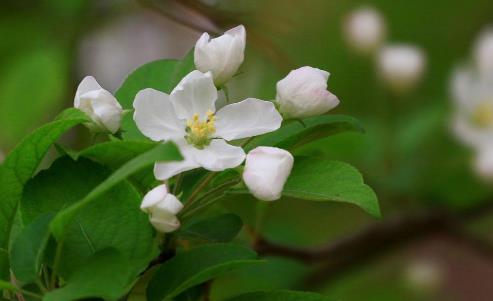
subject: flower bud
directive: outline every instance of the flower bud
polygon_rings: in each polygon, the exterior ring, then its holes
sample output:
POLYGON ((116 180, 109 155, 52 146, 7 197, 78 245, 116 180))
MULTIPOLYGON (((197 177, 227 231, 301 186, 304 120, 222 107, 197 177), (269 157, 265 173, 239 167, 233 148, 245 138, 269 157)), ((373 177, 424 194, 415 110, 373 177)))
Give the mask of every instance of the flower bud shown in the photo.
POLYGON ((122 107, 111 93, 101 87, 94 78, 90 76, 86 76, 79 85, 74 100, 74 107, 81 110, 91 118, 92 123, 87 126, 92 130, 98 132, 105 132, 116 133, 120 127, 122 116, 122 107))
POLYGON ((271 147, 257 147, 248 153, 243 174, 243 180, 251 193, 258 199, 266 201, 272 201, 280 198, 285 183, 292 169, 294 160, 293 156, 287 151, 282 149, 271 147))
POLYGON ((475 44, 473 52, 475 62, 478 69, 482 73, 489 73, 489 74, 493 73, 493 28, 488 28, 480 34, 475 44))
POLYGON ((148 213, 151 224, 159 231, 164 233, 176 231, 180 226, 180 222, 176 216, 183 208, 182 203, 174 195, 169 193, 165 184, 156 187, 146 194, 140 207, 142 211, 148 213))
POLYGON ((425 64, 425 57, 422 51, 418 47, 407 45, 393 45, 382 48, 378 56, 378 67, 381 77, 388 86, 393 89, 399 91, 404 91, 413 87, 419 80, 424 72, 425 64))
POLYGON ((235 75, 244 59, 244 53, 246 41, 246 32, 244 26, 240 25, 225 32, 222 36, 211 39, 210 38, 208 33, 203 33, 202 35, 196 43, 194 51, 194 60, 196 68, 204 73, 211 72, 213 76, 215 85, 220 86, 222 85, 235 75))
POLYGON ((326 71, 306 66, 292 71, 283 79, 277 83, 277 93, 276 100, 279 106, 280 112, 287 118, 302 118, 324 114, 335 107, 339 104, 339 99, 333 94, 327 90, 327 81, 330 74, 326 71))
POLYGON ((344 27, 344 32, 346 40, 351 48, 360 53, 370 53, 378 49, 381 44, 385 39, 386 33, 386 29, 384 21, 380 13, 375 9, 366 7, 355 10, 345 18, 344 27))

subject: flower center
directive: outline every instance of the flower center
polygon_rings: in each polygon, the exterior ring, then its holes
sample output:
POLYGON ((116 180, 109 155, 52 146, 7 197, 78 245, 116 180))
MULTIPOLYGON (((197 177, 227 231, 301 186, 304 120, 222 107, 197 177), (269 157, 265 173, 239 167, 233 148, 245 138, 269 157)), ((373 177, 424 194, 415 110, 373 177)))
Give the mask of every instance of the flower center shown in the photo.
POLYGON ((211 136, 216 132, 215 123, 215 117, 213 111, 209 111, 206 113, 207 117, 204 121, 200 121, 198 113, 193 115, 192 119, 188 120, 187 123, 186 133, 187 133, 186 139, 188 143, 193 145, 197 148, 202 149, 206 146, 210 144, 211 136))
POLYGON ((483 128, 489 127, 493 127, 493 106, 490 102, 486 102, 477 106, 477 107, 473 113, 472 116, 474 123, 483 128))

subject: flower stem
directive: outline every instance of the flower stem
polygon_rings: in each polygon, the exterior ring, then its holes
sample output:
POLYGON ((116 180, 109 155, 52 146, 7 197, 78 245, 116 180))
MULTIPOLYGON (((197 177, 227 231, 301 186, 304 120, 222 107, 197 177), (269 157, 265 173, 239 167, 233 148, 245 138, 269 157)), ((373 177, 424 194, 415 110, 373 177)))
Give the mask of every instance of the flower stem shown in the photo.
POLYGON ((228 88, 224 85, 223 87, 222 85, 222 89, 224 92, 226 100, 226 104, 227 102, 229 105, 230 101, 228 88))
POLYGON ((176 178, 173 188, 173 194, 176 195, 179 193, 179 189, 181 188, 181 185, 183 181, 184 176, 183 173, 180 173, 176 178))
POLYGON ((211 172, 202 180, 191 194, 186 202, 184 206, 184 209, 188 208, 194 201, 195 199, 202 190, 206 187, 216 174, 215 172, 211 172))
POLYGON ((56 287, 57 278, 56 274, 60 263, 63 244, 62 240, 58 243, 56 248, 54 261, 53 268, 50 281, 50 286, 48 286, 52 289, 55 289, 56 287))
POLYGON ((43 296, 39 294, 34 293, 23 289, 21 289, 21 293, 24 295, 28 296, 42 300, 43 298, 43 296))

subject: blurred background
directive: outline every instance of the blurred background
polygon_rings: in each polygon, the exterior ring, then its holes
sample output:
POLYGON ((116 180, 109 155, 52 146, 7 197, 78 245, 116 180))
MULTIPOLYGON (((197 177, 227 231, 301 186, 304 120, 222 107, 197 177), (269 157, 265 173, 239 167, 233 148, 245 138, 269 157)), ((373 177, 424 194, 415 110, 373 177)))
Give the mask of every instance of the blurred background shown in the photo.
MULTIPOLYGON (((19 0, 0 3, 0 150, 6 154, 31 130, 54 117, 63 108, 71 106, 77 85, 85 75, 94 75, 103 87, 114 93, 128 73, 144 63, 161 58, 182 58, 190 49, 203 31, 216 34, 242 23, 247 27, 247 55, 240 74, 228 87, 235 101, 249 96, 265 99, 275 99, 275 84, 291 70, 306 65, 330 71, 329 88, 342 102, 331 114, 344 114, 356 117, 363 123, 367 133, 343 133, 300 148, 297 155, 326 156, 351 163, 362 172, 367 183, 375 189, 381 202, 383 218, 375 221, 355 207, 339 203, 323 204, 288 199, 274 204, 267 213, 262 235, 267 240, 287 246, 314 248, 337 244, 348 247, 316 263, 295 259, 273 258, 268 265, 234 273, 215 282, 211 289, 213 300, 221 300, 240 291, 273 288, 311 289, 325 293, 335 300, 436 300, 468 301, 493 300, 493 119, 493 2, 489 0, 386 1, 320 0, 293 1, 279 0, 19 0)), ((67 143, 75 145, 87 137, 80 133, 68 138, 67 143)), ((248 211, 238 203, 233 205, 248 220, 248 211)))

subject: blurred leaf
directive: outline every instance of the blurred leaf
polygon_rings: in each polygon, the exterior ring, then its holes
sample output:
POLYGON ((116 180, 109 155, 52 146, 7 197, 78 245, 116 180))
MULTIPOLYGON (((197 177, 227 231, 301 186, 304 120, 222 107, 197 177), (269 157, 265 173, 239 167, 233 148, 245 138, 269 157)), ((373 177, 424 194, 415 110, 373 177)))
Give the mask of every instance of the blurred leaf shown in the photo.
POLYGON ((362 125, 355 119, 349 116, 337 115, 323 115, 304 119, 302 121, 304 125, 297 121, 291 121, 276 131, 266 134, 254 139, 246 148, 247 151, 254 148, 257 146, 275 146, 281 148, 290 150, 313 141, 324 138, 328 136, 347 131, 352 131, 363 132, 362 125))
POLYGON ((0 137, 6 143, 11 145, 19 141, 19 137, 23 136, 43 119, 50 115, 56 108, 62 105, 62 98, 67 88, 66 77, 67 65, 66 58, 60 49, 51 48, 33 50, 17 57, 9 63, 2 73, 4 77, 0 77, 0 137))
MULTIPOLYGON (((96 197, 94 201, 79 209, 75 218, 67 221, 64 225, 63 241, 57 240, 58 245, 62 243, 59 264, 57 272, 65 278, 82 265, 86 259, 97 251, 110 247, 117 249, 126 259, 125 264, 134 275, 138 275, 147 265, 149 261, 157 254, 157 246, 153 238, 155 233, 146 216, 139 208, 142 197, 128 181, 123 181, 96 197)), ((111 171, 87 159, 81 159, 74 161, 68 157, 62 157, 54 162, 49 169, 41 172, 26 184, 20 208, 24 220, 29 221, 44 213, 54 213, 76 204, 108 177, 111 171)))
POLYGON ((126 259, 121 253, 113 249, 106 249, 97 252, 86 260, 67 280, 67 284, 61 288, 47 293, 43 299, 45 301, 66 301, 79 300, 92 297, 99 297, 108 300, 115 300, 124 294, 131 276, 126 259))
POLYGON ((214 278, 223 273, 239 267, 253 264, 257 264, 263 261, 256 260, 256 254, 251 250, 243 246, 231 244, 212 244, 210 245, 203 245, 179 254, 161 266, 149 284, 147 291, 147 297, 149 301, 155 301, 170 300, 181 293, 190 288, 214 278))
MULTIPOLYGON (((193 57, 193 51, 190 51, 186 57, 181 60, 159 60, 143 65, 130 74, 125 80, 121 87, 116 91, 115 95, 121 104, 126 109, 133 109, 133 102, 136 94, 141 90, 147 88, 152 88, 169 94, 184 76, 195 69, 193 57)), ((146 139, 137 128, 134 122, 131 114, 127 114, 123 119, 122 123, 123 135, 125 139, 146 139)))
POLYGON ((2 200, 0 208, 0 253, 2 257, 0 261, 0 277, 9 276, 4 273, 8 270, 8 266, 4 266, 9 262, 6 256, 10 233, 16 210, 19 201, 21 197, 23 186, 29 178, 33 175, 41 161, 52 144, 65 132, 76 125, 87 121, 86 115, 80 111, 75 109, 69 109, 64 112, 63 117, 45 125, 35 131, 27 137, 8 155, 0 169, 0 199, 2 200))
POLYGON ((1 280, 0 281, 0 290, 19 291, 18 290, 18 288, 16 287, 11 283, 7 281, 1 280))
POLYGON ((380 217, 380 211, 377 197, 371 188, 365 184, 361 175, 355 168, 346 163, 319 158, 296 157, 294 167, 283 190, 283 195, 286 196, 317 201, 334 201, 351 203, 356 205, 376 217, 380 217))
POLYGON ((97 186, 88 194, 84 198, 59 212, 52 222, 51 225, 51 229, 55 237, 61 240, 66 225, 71 221, 78 212, 80 210, 86 206, 97 201, 98 197, 134 173, 139 171, 148 166, 154 165, 155 162, 172 161, 178 161, 182 159, 177 147, 173 143, 167 142, 169 143, 160 143, 153 148, 132 159, 123 165, 104 181, 97 186))
POLYGON ((234 214, 225 214, 205 219, 194 223, 180 230, 177 234, 180 238, 187 239, 192 239, 211 242, 228 242, 234 239, 241 229, 243 224, 240 218, 234 214))
POLYGON ((16 278, 25 283, 32 283, 37 279, 42 261, 46 245, 50 236, 49 228, 49 224, 54 215, 49 213, 41 215, 31 223, 19 234, 14 242, 10 251, 11 264, 11 268, 16 278))
POLYGON ((260 301, 329 301, 333 300, 326 296, 314 293, 307 292, 287 291, 267 291, 265 292, 255 292, 243 294, 226 300, 229 301, 253 301, 251 300, 260 301))

